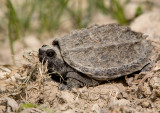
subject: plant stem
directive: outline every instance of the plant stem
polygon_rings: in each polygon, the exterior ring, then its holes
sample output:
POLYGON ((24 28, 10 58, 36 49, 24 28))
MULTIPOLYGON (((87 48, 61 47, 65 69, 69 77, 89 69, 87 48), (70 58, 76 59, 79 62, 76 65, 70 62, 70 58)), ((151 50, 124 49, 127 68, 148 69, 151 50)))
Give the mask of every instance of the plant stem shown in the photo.
POLYGON ((8 0, 7 3, 8 8, 9 12, 9 16, 8 29, 9 36, 7 37, 9 37, 9 41, 11 53, 12 56, 10 57, 12 57, 13 65, 15 65, 15 59, 14 54, 15 56, 14 51, 13 41, 12 34, 12 21, 11 23, 12 19, 11 21, 12 17, 11 14, 12 10, 11 12, 11 5, 12 7, 10 0, 8 0))

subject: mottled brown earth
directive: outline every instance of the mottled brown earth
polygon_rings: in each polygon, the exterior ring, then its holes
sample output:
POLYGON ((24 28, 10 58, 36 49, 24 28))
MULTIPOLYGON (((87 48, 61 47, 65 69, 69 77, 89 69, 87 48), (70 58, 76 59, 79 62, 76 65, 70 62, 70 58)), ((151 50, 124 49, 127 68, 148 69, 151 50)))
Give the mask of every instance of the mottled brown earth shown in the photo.
MULTIPOLYGON (((95 87, 83 88, 62 91, 59 90, 59 83, 54 82, 48 77, 44 74, 46 69, 42 70, 41 64, 35 60, 17 69, 13 69, 9 73, 10 69, 4 67, 4 66, 0 68, 1 72, 4 76, 2 80, 2 77, 0 83, 1 88, 0 95, 0 108, 2 113, 5 111, 14 112, 24 103, 34 103, 39 107, 34 107, 22 110, 21 108, 21 113, 32 113, 33 111, 37 113, 42 113, 49 112, 49 110, 55 111, 57 113, 65 112, 66 113, 76 113, 74 112, 83 113, 87 113, 91 112, 98 113, 113 113, 117 112, 118 113, 122 112, 129 113, 137 113, 141 112, 150 113, 155 113, 160 111, 160 61, 157 61, 155 65, 152 70, 146 73, 136 74, 116 79, 95 87), (46 107, 46 110, 41 108, 46 107)), ((29 60, 36 58, 32 53, 32 56, 28 56, 29 60)), ((159 59, 160 55, 153 57, 159 59)))

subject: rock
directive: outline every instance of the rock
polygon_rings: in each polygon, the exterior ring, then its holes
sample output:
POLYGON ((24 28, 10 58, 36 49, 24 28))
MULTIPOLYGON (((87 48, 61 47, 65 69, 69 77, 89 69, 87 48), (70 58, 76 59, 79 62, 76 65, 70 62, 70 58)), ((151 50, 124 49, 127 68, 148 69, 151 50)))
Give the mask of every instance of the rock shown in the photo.
POLYGON ((150 105, 150 103, 146 101, 142 102, 142 107, 144 108, 148 108, 150 105))
POLYGON ((128 94, 126 92, 122 92, 123 98, 127 99, 128 98, 128 94))
POLYGON ((160 82, 160 77, 156 76, 154 77, 152 77, 149 83, 152 88, 155 89, 160 89, 160 84, 159 80, 160 82))
POLYGON ((69 110, 62 112, 65 113, 75 113, 74 110, 69 109, 69 110))
POLYGON ((66 105, 61 105, 60 109, 61 111, 65 111, 71 108, 68 104, 64 104, 66 105))
POLYGON ((60 97, 64 99, 67 103, 74 103, 74 96, 71 92, 70 94, 69 91, 65 91, 61 93, 60 97))
POLYGON ((18 104, 14 99, 7 97, 3 97, 1 98, 0 99, 0 104, 2 105, 3 104, 8 105, 6 107, 8 108, 6 108, 8 112, 16 112, 16 111, 18 108, 18 104))
POLYGON ((117 96, 117 99, 122 99, 123 98, 123 94, 121 93, 120 92, 117 96))
POLYGON ((114 105, 115 106, 111 106, 106 109, 104 109, 100 112, 103 113, 139 113, 139 112, 132 108, 128 106, 124 106, 114 105))
POLYGON ((159 33, 160 29, 160 14, 159 16, 160 12, 158 11, 151 11, 153 12, 148 12, 143 14, 134 20, 131 24, 132 31, 133 30, 140 32, 146 33, 146 34, 150 35, 154 34, 152 35, 159 35, 160 37, 160 31, 159 33))
POLYGON ((159 88, 160 90, 160 85, 159 80, 160 82, 160 77, 159 76, 155 76, 154 78, 153 76, 149 82, 149 84, 153 90, 152 91, 151 97, 149 97, 153 100, 157 100, 155 99, 160 98, 160 92, 159 88))
POLYGON ((100 113, 101 109, 98 104, 95 104, 93 105, 91 110, 97 112, 95 113, 100 113))
POLYGON ((125 99, 119 99, 121 100, 117 100, 112 104, 121 106, 122 105, 123 106, 130 105, 130 101, 125 99))
POLYGON ((158 10, 154 11, 142 14, 142 15, 135 19, 135 21, 131 23, 131 27, 132 29, 133 30, 145 33, 147 36, 148 34, 147 40, 148 40, 152 41, 152 45, 154 45, 154 47, 159 49, 160 47, 160 31, 159 33, 160 29, 160 11, 156 11, 158 10))
POLYGON ((0 113, 4 113, 5 109, 6 111, 6 106, 2 105, 2 107, 0 104, 0 113))

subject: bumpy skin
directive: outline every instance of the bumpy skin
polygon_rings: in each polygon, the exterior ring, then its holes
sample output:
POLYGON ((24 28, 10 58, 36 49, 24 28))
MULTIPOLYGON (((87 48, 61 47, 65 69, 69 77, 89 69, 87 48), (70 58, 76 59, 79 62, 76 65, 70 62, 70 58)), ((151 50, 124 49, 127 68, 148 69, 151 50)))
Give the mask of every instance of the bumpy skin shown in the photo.
POLYGON ((68 65, 63 59, 62 57, 58 46, 55 46, 51 47, 47 45, 43 45, 39 50, 39 54, 38 54, 40 62, 42 62, 42 64, 48 63, 47 69, 48 67, 48 73, 53 76, 57 76, 61 77, 62 76, 65 81, 64 80, 60 88, 61 90, 66 89, 70 90, 73 87, 77 87, 77 88, 85 86, 95 86, 99 84, 100 82, 88 77, 81 73, 77 71, 73 68, 68 65))
POLYGON ((120 26, 117 24, 110 24, 101 26, 96 25, 88 28, 73 32, 63 37, 57 39, 53 41, 53 47, 43 46, 39 51, 39 57, 41 62, 44 57, 48 62, 48 68, 50 72, 55 71, 59 72, 64 77, 75 79, 71 81, 76 81, 81 86, 86 85, 90 86, 97 85, 99 81, 103 81, 113 79, 125 75, 127 75, 140 70, 150 62, 150 58, 152 51, 152 47, 149 41, 147 41, 145 36, 141 33, 131 31, 129 27, 124 26, 120 26), (47 54, 47 50, 54 51, 54 55, 51 57, 47 54), (75 74, 66 75, 70 72, 72 72, 75 74))

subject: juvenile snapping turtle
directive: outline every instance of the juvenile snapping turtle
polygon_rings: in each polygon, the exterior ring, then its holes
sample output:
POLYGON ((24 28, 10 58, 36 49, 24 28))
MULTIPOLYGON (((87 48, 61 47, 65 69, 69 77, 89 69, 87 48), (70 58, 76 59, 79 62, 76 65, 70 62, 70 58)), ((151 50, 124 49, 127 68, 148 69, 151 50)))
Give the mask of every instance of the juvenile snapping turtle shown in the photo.
POLYGON ((152 49, 150 42, 146 40, 146 36, 141 33, 132 31, 129 27, 125 26, 120 26, 117 24, 109 24, 100 26, 96 25, 80 30, 75 31, 63 37, 55 39, 52 44, 52 46, 44 45, 39 49, 39 58, 42 63, 48 62, 48 70, 51 74, 53 72, 59 74, 65 78, 67 82, 65 86, 62 87, 66 87, 70 88, 74 87, 91 86, 98 85, 100 82, 117 78, 122 76, 127 75, 140 70, 150 63, 150 60, 152 49))

